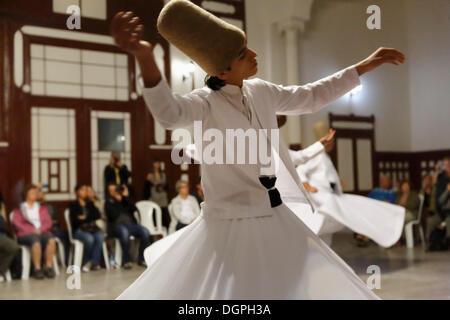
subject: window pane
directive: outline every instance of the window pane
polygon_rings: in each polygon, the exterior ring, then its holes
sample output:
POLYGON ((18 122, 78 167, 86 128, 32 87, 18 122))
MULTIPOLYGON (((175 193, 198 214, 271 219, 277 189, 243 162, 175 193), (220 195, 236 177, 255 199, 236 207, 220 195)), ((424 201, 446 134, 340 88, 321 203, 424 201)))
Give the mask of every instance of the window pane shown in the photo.
POLYGON ((98 119, 98 135, 99 139, 98 143, 99 149, 98 151, 110 151, 125 152, 124 120, 108 119, 98 119))

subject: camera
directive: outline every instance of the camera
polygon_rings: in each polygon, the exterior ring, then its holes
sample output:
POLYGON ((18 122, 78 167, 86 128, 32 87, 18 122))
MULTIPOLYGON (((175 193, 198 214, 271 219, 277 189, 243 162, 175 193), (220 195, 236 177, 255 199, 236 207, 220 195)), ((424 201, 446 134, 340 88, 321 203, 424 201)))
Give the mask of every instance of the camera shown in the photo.
POLYGON ((124 187, 120 185, 118 186, 116 186, 116 192, 122 193, 124 191, 124 187))

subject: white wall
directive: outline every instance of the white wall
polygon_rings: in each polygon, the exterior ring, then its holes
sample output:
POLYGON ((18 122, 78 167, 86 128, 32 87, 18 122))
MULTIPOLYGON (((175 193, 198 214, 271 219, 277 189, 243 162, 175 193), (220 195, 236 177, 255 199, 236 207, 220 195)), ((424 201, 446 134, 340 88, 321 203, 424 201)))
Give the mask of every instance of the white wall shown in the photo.
POLYGON ((412 133, 412 150, 417 151, 443 149, 450 149, 450 28, 450 0, 433 0, 429 1, 413 0, 408 0, 407 12, 408 40, 408 46, 410 65, 409 93, 410 97, 412 133))
MULTIPOLYGON (((404 52, 408 60, 403 66, 385 65, 361 78, 364 89, 360 94, 351 99, 347 96, 340 99, 325 109, 313 115, 307 115, 302 118, 302 143, 305 147, 315 141, 311 127, 316 121, 326 120, 329 112, 345 114, 369 115, 374 114, 376 118, 376 151, 400 151, 442 149, 450 147, 450 140, 441 137, 450 137, 450 127, 445 125, 450 117, 449 110, 449 92, 441 88, 448 82, 448 61, 449 55, 448 0, 393 0, 315 0, 311 12, 311 18, 299 40, 300 84, 314 81, 355 63, 366 57, 380 46, 394 47, 404 52), (366 26, 366 8, 374 3, 381 7, 382 30, 368 30, 366 26), (427 102, 432 110, 429 114, 423 107, 427 102), (425 79, 419 80, 427 70, 432 70, 425 79), (423 21, 419 25, 414 21, 423 21), (436 125, 441 129, 435 130, 436 125)), ((271 57, 270 29, 274 27, 267 20, 271 13, 272 0, 246 0, 248 41, 250 47, 256 50, 260 60, 258 77, 271 81, 280 82, 280 70, 285 70, 284 62, 278 57, 283 53, 271 57), (271 59, 277 59, 274 70, 271 65, 271 59)), ((278 48, 282 46, 282 41, 273 41, 278 48)))

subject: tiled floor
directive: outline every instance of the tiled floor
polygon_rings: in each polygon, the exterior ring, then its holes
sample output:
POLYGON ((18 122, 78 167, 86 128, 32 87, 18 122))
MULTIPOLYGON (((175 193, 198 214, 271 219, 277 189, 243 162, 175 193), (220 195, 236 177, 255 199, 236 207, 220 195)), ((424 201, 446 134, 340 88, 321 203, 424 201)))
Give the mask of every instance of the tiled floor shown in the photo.
MULTIPOLYGON (((369 265, 379 265, 381 272, 381 289, 375 291, 382 299, 450 299, 450 251, 444 252, 428 253, 419 248, 412 250, 401 248, 383 249, 373 244, 366 248, 358 248, 354 246, 351 235, 347 233, 335 235, 332 247, 358 274, 364 281, 371 275, 366 272, 369 265)), ((26 281, 14 280, 9 283, 0 283, 0 299, 114 299, 140 275, 144 269, 137 267, 131 270, 112 270, 108 272, 103 270, 86 274, 82 274, 80 290, 69 290, 66 286, 68 275, 63 274, 54 279, 41 281, 32 279, 26 281)))

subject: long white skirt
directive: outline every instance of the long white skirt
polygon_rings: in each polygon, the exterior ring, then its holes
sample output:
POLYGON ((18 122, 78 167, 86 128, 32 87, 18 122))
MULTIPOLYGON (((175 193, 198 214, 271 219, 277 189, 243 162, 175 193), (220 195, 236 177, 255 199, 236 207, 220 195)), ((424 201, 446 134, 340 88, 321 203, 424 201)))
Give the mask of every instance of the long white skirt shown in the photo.
POLYGON ((345 262, 340 258, 283 204, 273 209, 273 216, 224 220, 212 219, 201 215, 190 225, 163 239, 156 242, 146 249, 145 256, 148 267, 135 282, 120 295, 117 299, 246 299, 379 299, 365 285, 345 262))
POLYGON ((290 207, 316 234, 320 235, 339 231, 339 225, 347 227, 357 233, 364 235, 368 237, 383 247, 390 247, 398 241, 403 231, 405 212, 405 208, 400 206, 362 196, 347 194, 337 195, 332 193, 322 192, 312 194, 313 203, 318 207, 319 214, 309 215, 303 214, 299 215, 295 207, 290 207))

